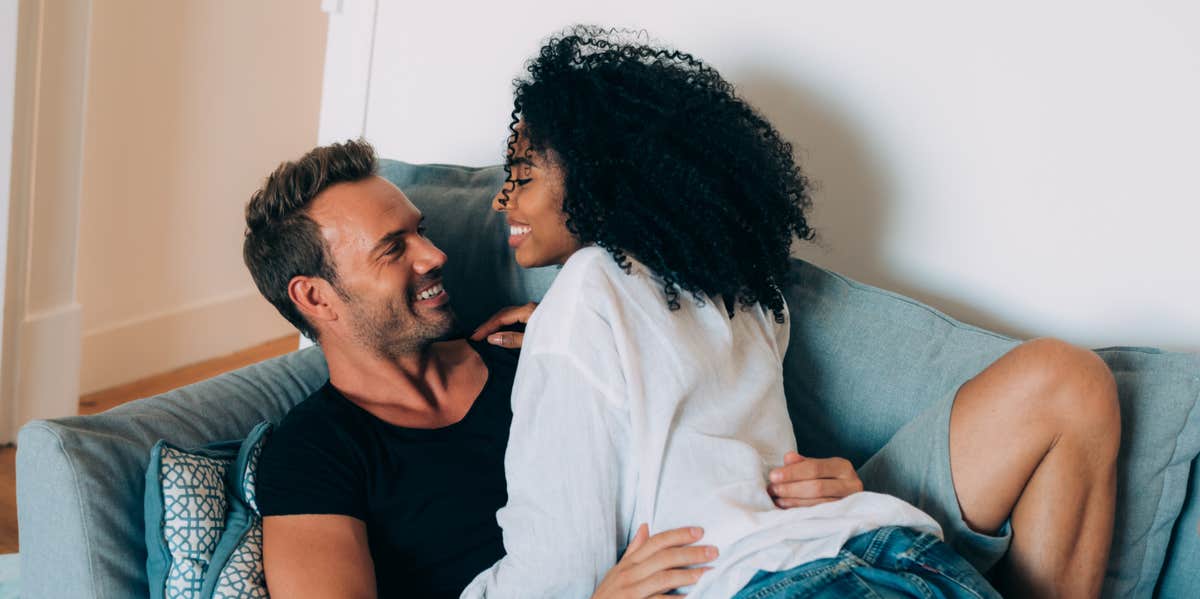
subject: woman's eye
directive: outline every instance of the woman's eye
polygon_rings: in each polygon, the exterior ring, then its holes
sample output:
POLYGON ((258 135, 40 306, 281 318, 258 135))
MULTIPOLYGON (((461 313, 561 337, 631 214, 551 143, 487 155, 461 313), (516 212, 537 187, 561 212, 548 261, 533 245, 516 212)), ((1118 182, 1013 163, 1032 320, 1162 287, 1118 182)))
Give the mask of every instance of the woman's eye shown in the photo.
POLYGON ((516 179, 515 182, 517 186, 523 186, 529 183, 533 179, 529 178, 525 178, 521 179, 516 179))

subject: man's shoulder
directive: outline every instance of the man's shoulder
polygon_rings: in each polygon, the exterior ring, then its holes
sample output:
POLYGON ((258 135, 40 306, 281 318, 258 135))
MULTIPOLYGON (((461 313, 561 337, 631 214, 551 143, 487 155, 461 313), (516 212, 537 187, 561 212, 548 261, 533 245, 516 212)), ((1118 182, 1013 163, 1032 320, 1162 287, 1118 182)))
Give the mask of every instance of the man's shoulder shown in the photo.
MULTIPOLYGON (((341 445, 357 436, 353 434, 356 422, 347 403, 328 382, 290 410, 279 423, 272 434, 265 450, 266 454, 278 454, 301 446, 313 448, 322 446, 341 445)), ((264 459, 271 459, 265 455, 264 459)))
POLYGON ((308 514, 334 514, 347 515, 365 521, 366 513, 363 484, 369 474, 362 441, 365 436, 356 433, 356 420, 336 390, 327 383, 286 414, 268 440, 259 459, 256 491, 261 512, 265 516, 308 514))
POLYGON ((347 416, 347 412, 337 396, 337 392, 327 380, 323 385, 314 391, 304 400, 291 409, 280 422, 277 429, 281 430, 286 428, 305 427, 322 423, 341 421, 347 416))

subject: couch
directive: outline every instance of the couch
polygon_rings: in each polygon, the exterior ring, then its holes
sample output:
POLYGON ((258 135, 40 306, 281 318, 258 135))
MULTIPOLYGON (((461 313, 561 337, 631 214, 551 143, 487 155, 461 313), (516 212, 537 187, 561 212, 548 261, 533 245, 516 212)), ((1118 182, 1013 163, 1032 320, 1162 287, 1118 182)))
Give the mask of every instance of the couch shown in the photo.
MULTIPOLYGON (((147 595, 146 558, 142 512, 148 452, 159 438, 184 447, 240 438, 261 421, 278 421, 328 376, 319 348, 312 347, 147 399, 138 400, 97 415, 33 421, 22 428, 18 441, 17 476, 22 582, 25 597, 126 598, 147 595)), ((787 399, 801 451, 814 456, 841 455, 860 465, 928 403, 954 390, 1019 341, 965 324, 911 299, 866 285, 799 260, 793 261, 794 282, 787 290, 793 330, 785 363, 787 399)), ((1123 414, 1116 531, 1103 594, 1113 597, 1200 597, 1200 408, 1200 355, 1121 347, 1096 350, 1116 375, 1123 414)), ((521 270, 513 262, 502 217, 489 211, 489 199, 505 176, 498 167, 474 168, 383 161, 381 173, 401 187, 426 215, 430 237, 449 254, 445 280, 466 331, 501 307, 539 299, 554 277, 554 269, 521 270)))

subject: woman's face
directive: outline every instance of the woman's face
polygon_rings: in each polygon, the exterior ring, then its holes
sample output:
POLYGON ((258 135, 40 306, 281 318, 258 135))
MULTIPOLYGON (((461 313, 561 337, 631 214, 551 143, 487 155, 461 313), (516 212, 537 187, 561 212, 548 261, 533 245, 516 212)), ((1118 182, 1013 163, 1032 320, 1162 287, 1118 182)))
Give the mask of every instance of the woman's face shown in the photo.
POLYGON ((493 198, 493 210, 506 213, 510 234, 508 242, 513 249, 517 263, 524 268, 563 264, 582 245, 566 228, 566 217, 562 210, 564 177, 552 151, 537 153, 530 150, 527 139, 519 135, 521 128, 517 126, 518 136, 510 162, 511 177, 505 184, 505 189, 509 189, 506 201, 503 190, 493 198))

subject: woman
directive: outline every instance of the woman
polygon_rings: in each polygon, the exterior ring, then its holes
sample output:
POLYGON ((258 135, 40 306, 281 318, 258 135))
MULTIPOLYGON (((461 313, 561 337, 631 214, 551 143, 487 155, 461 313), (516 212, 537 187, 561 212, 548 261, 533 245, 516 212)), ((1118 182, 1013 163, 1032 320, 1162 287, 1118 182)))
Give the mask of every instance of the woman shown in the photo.
POLYGON ((803 509, 778 510, 767 491, 767 472, 796 447, 782 389, 782 361, 788 341, 788 317, 783 295, 792 241, 809 238, 807 182, 792 160, 792 149, 714 70, 687 54, 624 41, 618 34, 580 27, 549 41, 528 66, 528 78, 517 82, 507 162, 510 178, 495 202, 512 227, 509 243, 522 267, 564 266, 528 325, 513 394, 513 421, 506 461, 509 502, 498 514, 508 555, 474 581, 463 596, 586 597, 596 589, 628 541, 646 534, 635 522, 659 531, 698 524, 717 551, 709 569, 690 572, 693 597, 891 595, 996 596, 981 576, 939 540, 940 528, 929 516, 895 497, 866 492, 803 509))

